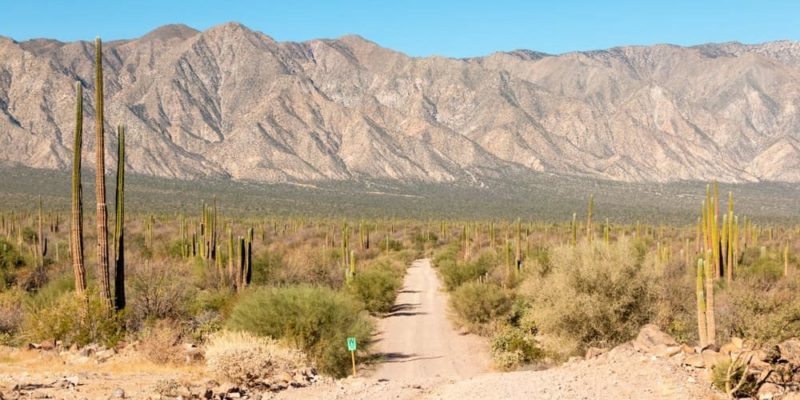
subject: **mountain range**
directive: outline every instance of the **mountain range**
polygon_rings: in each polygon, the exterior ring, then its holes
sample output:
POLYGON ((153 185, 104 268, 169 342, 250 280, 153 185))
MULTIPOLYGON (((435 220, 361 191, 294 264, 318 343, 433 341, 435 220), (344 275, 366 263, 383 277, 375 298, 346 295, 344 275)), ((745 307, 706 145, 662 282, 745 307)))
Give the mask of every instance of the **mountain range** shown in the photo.
MULTIPOLYGON (((107 165, 115 165, 115 126, 126 125, 127 169, 133 173, 180 179, 221 178, 262 182, 357 181, 374 179, 413 182, 479 182, 542 173, 573 175, 628 182, 661 182, 716 179, 725 182, 800 181, 800 42, 782 41, 753 45, 727 43, 682 47, 671 45, 635 46, 553 55, 524 50, 500 52, 476 58, 411 57, 356 36, 283 43, 234 22, 199 31, 183 25, 167 25, 134 40, 112 41, 104 44, 107 165)), ((84 163, 91 168, 94 158, 93 42, 38 39, 19 42, 0 35, 0 165, 64 170, 70 168, 75 122, 75 80, 84 84, 84 163)))

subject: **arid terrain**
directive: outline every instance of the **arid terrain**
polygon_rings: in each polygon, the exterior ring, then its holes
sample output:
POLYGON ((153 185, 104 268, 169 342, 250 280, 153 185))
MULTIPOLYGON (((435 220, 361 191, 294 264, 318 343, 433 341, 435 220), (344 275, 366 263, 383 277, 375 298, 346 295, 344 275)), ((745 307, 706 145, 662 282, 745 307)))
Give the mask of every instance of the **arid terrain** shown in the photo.
MULTIPOLYGON (((485 339, 461 331, 452 324, 446 304, 448 296, 440 290, 440 284, 428 258, 412 263, 392 311, 382 318, 376 338, 378 349, 376 363, 360 369, 359 376, 339 381, 325 379, 309 387, 288 389, 282 392, 259 394, 255 399, 432 399, 581 399, 592 398, 615 399, 711 399, 724 398, 710 390, 706 376, 698 370, 681 368, 679 361, 637 351, 629 343, 590 359, 572 361, 563 366, 546 370, 505 373, 493 372, 485 339)), ((61 355, 52 351, 3 349, 4 364, 0 368, 0 382, 7 399, 22 392, 23 398, 89 399, 114 398, 116 392, 133 399, 159 398, 159 388, 173 382, 199 389, 220 387, 198 367, 166 367, 155 365, 130 354, 120 353, 103 362, 93 358, 72 357, 68 352, 61 355)))

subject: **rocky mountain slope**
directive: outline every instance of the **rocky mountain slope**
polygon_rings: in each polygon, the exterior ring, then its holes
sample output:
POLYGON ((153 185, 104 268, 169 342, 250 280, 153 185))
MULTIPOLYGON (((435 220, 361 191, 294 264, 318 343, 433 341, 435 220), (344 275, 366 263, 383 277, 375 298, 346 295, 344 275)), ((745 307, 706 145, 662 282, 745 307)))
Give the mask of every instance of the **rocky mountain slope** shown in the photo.
MULTIPOLYGON (((199 32, 182 25, 164 26, 138 39, 112 42, 105 45, 107 145, 114 149, 113 126, 128 125, 129 171, 166 177, 193 178, 208 176, 261 181, 290 181, 388 179, 442 182, 505 178, 538 171, 581 175, 625 181, 719 180, 800 182, 800 42, 773 42, 760 45, 714 44, 686 48, 668 45, 630 47, 555 55, 518 51, 468 59, 413 58, 355 36, 298 43, 279 42, 234 22, 199 32)), ((74 80, 80 80, 86 88, 86 165, 93 165, 92 42, 63 43, 47 39, 18 42, 0 36, 0 164, 62 169, 70 166, 74 125, 74 80)))

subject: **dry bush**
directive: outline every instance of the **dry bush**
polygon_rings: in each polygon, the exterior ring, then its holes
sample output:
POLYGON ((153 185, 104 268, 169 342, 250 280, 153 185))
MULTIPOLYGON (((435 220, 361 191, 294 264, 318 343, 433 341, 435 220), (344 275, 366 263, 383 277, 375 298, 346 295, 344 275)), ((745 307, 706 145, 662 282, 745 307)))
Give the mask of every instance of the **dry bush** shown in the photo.
POLYGON ((150 324, 142 330, 138 349, 143 356, 150 361, 157 364, 162 364, 177 363, 182 361, 182 350, 180 346, 182 334, 179 324, 179 322, 170 320, 160 320, 150 324))
POLYGON ((734 336, 752 340, 765 345, 775 344, 786 339, 800 336, 800 276, 775 279, 742 274, 730 287, 717 293, 716 303, 718 330, 722 341, 734 336))
POLYGON ((11 336, 17 332, 23 320, 23 301, 24 293, 20 290, 17 289, 13 290, 8 290, 0 293, 0 335, 11 336))
POLYGON ((308 284, 325 286, 335 288, 342 287, 344 279, 344 273, 340 267, 339 260, 334 258, 332 252, 324 252, 321 247, 316 247, 309 245, 302 245, 290 250, 284 250, 283 255, 284 267, 277 271, 275 271, 273 276, 276 284, 308 284))
MULTIPOLYGON (((683 261, 676 260, 667 263, 660 267, 661 271, 658 278, 656 287, 658 299, 655 304, 655 314, 653 322, 681 343, 694 343, 698 340, 696 295, 695 291, 696 277, 695 270, 687 267, 683 261)), ((648 259, 645 268, 652 268, 648 265, 648 259)))
POLYGON ((159 262, 152 262, 138 265, 131 271, 127 286, 128 290, 129 314, 131 325, 138 326, 147 320, 166 319, 179 319, 187 316, 191 300, 196 291, 191 279, 190 273, 186 270, 181 270, 180 264, 169 265, 159 262))
POLYGON ((657 298, 656 285, 657 274, 653 270, 642 267, 630 243, 624 239, 607 246, 602 243, 581 243, 577 246, 560 246, 553 249, 550 255, 551 271, 543 276, 532 275, 522 286, 521 293, 530 297, 537 326, 541 332, 543 345, 553 356, 562 358, 581 353, 590 346, 609 347, 622 343, 634 337, 641 326, 650 321, 654 314, 653 308, 657 298))
POLYGON ((252 386, 265 380, 269 380, 280 374, 287 373, 291 375, 296 371, 305 368, 305 358, 301 352, 278 344, 274 339, 256 336, 246 332, 238 332, 222 331, 212 336, 206 345, 205 356, 208 371, 219 378, 241 385, 252 386))

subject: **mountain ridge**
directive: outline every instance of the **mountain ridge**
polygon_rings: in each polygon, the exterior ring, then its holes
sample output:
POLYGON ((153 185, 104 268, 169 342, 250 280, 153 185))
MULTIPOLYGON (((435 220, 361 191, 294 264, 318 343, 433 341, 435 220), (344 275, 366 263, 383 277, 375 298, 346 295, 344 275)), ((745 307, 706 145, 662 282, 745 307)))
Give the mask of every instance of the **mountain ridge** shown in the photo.
MULTIPOLYGON (((516 50, 469 58, 411 57, 355 35, 298 42, 280 42, 237 23, 225 23, 201 32, 184 25, 166 25, 135 39, 108 42, 105 50, 108 147, 117 145, 111 128, 120 122, 128 125, 128 162, 130 172, 183 179, 209 177, 269 182, 382 179, 440 182, 509 178, 534 171, 634 182, 718 179, 726 182, 800 181, 800 122, 796 110, 800 96, 800 43, 785 40, 750 46, 733 42, 685 47, 670 45, 634 46, 551 55, 530 50, 516 50)), ((84 131, 93 130, 93 45, 88 42, 61 42, 44 39, 19 42, 9 39, 0 43, 0 164, 57 169, 69 167, 74 126, 74 79, 86 86, 84 131)), ((84 152, 91 155, 95 139, 86 134, 84 152)), ((93 166, 93 157, 86 157, 86 165, 93 166)))

